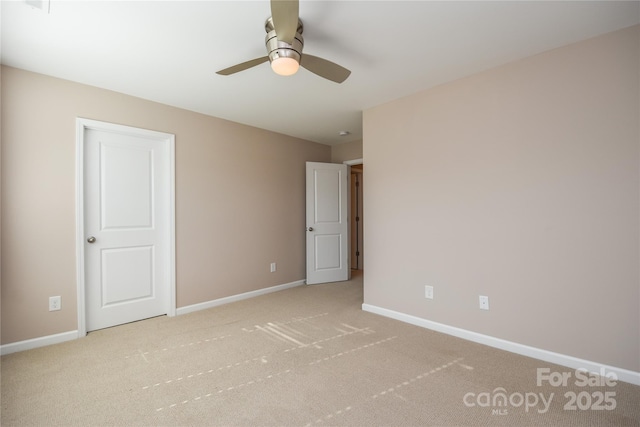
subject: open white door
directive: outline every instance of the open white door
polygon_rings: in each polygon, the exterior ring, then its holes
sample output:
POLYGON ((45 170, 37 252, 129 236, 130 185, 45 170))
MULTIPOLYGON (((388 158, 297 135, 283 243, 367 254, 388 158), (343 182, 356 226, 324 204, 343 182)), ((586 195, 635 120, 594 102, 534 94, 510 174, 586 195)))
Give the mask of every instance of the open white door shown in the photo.
POLYGON ((348 280, 350 271, 348 246, 349 240, 348 211, 348 166, 343 164, 335 164, 311 162, 306 162, 306 212, 307 234, 306 242, 307 254, 307 284, 315 284, 348 280))

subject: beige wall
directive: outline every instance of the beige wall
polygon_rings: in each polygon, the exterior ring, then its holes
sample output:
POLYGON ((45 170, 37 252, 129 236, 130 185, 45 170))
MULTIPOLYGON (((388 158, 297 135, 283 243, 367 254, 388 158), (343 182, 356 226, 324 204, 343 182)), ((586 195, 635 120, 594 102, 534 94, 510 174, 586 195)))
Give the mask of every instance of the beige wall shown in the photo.
POLYGON ((358 140, 345 143, 335 145, 331 147, 331 163, 343 163, 344 161, 351 160, 361 159, 363 155, 363 140, 358 140))
POLYGON ((365 251, 367 255, 365 303, 537 348, 634 371, 640 371, 639 208, 640 27, 635 27, 554 50, 435 88, 364 112, 365 202, 365 251), (490 296, 490 311, 478 310, 478 294, 490 296), (435 300, 424 300, 424 285, 434 285, 435 300))
POLYGON ((7 67, 2 67, 2 239, 1 304, 3 344, 70 331, 77 329, 75 243, 75 119, 81 117, 176 134, 176 198, 177 306, 181 307, 304 279, 305 275, 304 246, 305 233, 304 198, 305 161, 330 161, 330 147, 99 89, 7 67), (48 313, 48 296, 62 295, 62 311, 48 313), (277 262, 277 272, 269 273, 270 262, 277 262))

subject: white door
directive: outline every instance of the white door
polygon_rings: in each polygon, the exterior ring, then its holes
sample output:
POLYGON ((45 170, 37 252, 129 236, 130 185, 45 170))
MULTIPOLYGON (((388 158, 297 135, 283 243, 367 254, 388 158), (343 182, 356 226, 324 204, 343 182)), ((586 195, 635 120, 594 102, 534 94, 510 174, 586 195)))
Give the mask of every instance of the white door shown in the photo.
POLYGON ((83 205, 84 285, 86 332, 169 313, 172 300, 171 293, 175 284, 173 280, 173 216, 171 212, 173 201, 172 178, 173 136, 111 125, 109 129, 87 126, 82 127, 83 184, 83 205))
POLYGON ((348 246, 349 236, 348 213, 348 165, 306 162, 306 212, 307 234, 306 242, 307 254, 307 284, 315 284, 348 280, 350 271, 348 246))

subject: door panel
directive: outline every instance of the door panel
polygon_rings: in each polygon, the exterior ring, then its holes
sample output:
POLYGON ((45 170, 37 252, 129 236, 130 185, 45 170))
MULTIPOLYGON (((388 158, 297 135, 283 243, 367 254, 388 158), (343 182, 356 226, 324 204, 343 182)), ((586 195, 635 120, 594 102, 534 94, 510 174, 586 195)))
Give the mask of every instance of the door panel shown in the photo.
POLYGON ((168 313, 169 309, 170 275, 170 246, 168 205, 169 195, 169 150, 166 141, 117 132, 85 128, 84 143, 84 238, 95 237, 94 243, 86 242, 84 252, 85 272, 86 331, 99 329, 168 313))
POLYGON ((101 309, 115 304, 132 302, 154 296, 153 271, 154 267, 153 246, 141 247, 106 249, 102 250, 102 258, 101 262, 102 276, 100 282, 102 296, 101 309))
POLYGON ((338 281, 348 280, 349 274, 348 233, 349 229, 348 218, 348 165, 308 162, 306 166, 307 206, 307 284, 314 284, 338 281))
POLYGON ((152 201, 153 192, 152 187, 152 172, 153 152, 151 148, 130 146, 124 147, 103 142, 100 146, 100 168, 102 175, 100 181, 102 187, 100 191, 101 199, 101 206, 104 210, 102 217, 102 229, 109 229, 143 227, 152 227, 153 208, 152 201))
POLYGON ((323 170, 316 167, 313 172, 315 200, 314 207, 314 221, 317 225, 321 223, 325 224, 340 223, 341 207, 340 201, 341 191, 340 186, 341 172, 333 169, 323 170))
POLYGON ((340 269, 341 251, 341 235, 314 235, 315 241, 316 258, 314 267, 316 271, 332 269, 340 269))

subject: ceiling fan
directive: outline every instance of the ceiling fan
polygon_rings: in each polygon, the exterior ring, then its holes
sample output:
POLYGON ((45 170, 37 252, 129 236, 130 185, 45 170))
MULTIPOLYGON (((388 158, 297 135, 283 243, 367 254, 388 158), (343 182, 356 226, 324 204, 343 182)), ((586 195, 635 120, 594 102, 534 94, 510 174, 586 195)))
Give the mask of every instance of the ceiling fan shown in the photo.
POLYGON ((311 55, 302 53, 304 42, 302 35, 303 25, 299 18, 299 0, 271 0, 271 17, 265 21, 267 56, 253 59, 216 72, 220 75, 230 75, 253 67, 265 62, 269 61, 274 72, 280 75, 288 76, 296 73, 301 66, 319 76, 337 83, 341 83, 347 79, 351 71, 339 65, 325 59, 311 55))

